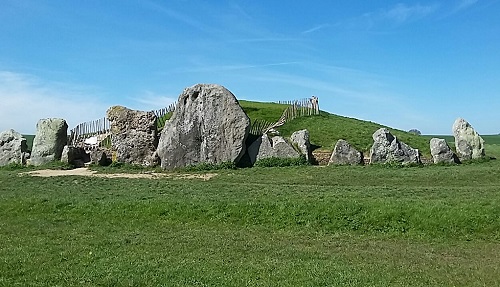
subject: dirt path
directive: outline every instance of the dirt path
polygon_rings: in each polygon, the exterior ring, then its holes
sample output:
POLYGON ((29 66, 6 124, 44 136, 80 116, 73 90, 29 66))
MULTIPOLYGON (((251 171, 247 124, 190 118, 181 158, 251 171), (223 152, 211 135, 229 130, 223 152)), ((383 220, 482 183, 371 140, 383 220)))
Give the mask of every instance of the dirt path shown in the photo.
POLYGON ((157 179, 162 178, 185 179, 200 179, 206 181, 218 175, 213 173, 201 174, 192 174, 170 173, 123 173, 105 174, 90 170, 86 168, 75 168, 77 169, 65 170, 39 170, 23 173, 20 175, 25 175, 43 177, 68 176, 86 176, 106 178, 134 178, 157 179))

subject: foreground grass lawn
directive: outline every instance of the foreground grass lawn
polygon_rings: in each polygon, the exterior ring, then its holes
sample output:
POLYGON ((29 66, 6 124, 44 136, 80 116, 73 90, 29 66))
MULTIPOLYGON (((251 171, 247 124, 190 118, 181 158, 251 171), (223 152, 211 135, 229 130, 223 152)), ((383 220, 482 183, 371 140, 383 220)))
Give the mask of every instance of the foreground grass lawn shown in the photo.
POLYGON ((80 177, 37 178, 19 175, 14 171, 0 170, 0 286, 373 286, 500 286, 500 161, 495 160, 481 164, 403 168, 373 166, 359 167, 319 167, 263 168, 217 171, 218 176, 208 181, 193 179, 115 179, 80 177))

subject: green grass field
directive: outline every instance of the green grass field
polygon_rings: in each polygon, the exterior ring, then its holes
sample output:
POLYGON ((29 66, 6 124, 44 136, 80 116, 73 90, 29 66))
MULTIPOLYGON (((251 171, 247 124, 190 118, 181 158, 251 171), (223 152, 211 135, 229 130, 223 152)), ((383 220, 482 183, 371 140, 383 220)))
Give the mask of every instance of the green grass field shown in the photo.
POLYGON ((216 171, 219 175, 208 181, 193 179, 115 179, 80 177, 37 178, 17 175, 19 171, 0 170, 0 286, 500 286, 500 161, 493 161, 455 166, 435 166, 403 168, 376 166, 348 167, 328 167, 258 168, 216 171))

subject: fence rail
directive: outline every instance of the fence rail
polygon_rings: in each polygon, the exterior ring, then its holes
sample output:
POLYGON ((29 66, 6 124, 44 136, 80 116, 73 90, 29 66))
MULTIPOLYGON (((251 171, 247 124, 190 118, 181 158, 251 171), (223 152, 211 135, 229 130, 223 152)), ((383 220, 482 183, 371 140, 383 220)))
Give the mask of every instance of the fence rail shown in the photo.
POLYGON ((165 125, 165 124, 168 119, 167 115, 174 112, 176 107, 176 103, 173 103, 167 107, 153 111, 155 114, 157 118, 157 127, 158 131, 162 130, 165 125))
MULTIPOLYGON (((319 114, 319 108, 317 98, 313 96, 313 98, 288 101, 280 101, 277 103, 289 106, 284 111, 277 122, 270 122, 263 120, 256 120, 251 124, 250 133, 254 135, 262 135, 267 133, 271 130, 281 126, 287 122, 296 118, 306 116, 315 115, 319 114)), ((91 148, 101 146, 110 145, 110 131, 111 125, 108 119, 106 117, 82 123, 73 128, 70 132, 68 143, 73 146, 79 146, 87 148, 91 148)), ((174 112, 176 108, 176 103, 173 103, 167 107, 151 111, 157 116, 157 127, 160 132, 169 118, 168 115, 174 112)))
POLYGON ((105 117, 99 119, 82 123, 73 128, 70 132, 68 143, 73 146, 86 147, 91 147, 102 146, 110 134, 110 121, 105 117))
POLYGON ((299 117, 315 115, 319 114, 318 98, 314 96, 309 99, 304 99, 289 101, 279 101, 278 104, 288 105, 280 118, 277 122, 273 123, 261 120, 255 120, 252 124, 250 131, 251 134, 256 135, 262 135, 267 133, 271 130, 281 126, 287 122, 299 117))
MULTIPOLYGON (((111 125, 109 120, 105 117, 99 119, 82 123, 81 123, 74 128, 70 130, 70 134, 68 140, 68 144, 72 146, 83 147, 89 149, 97 147, 108 146, 111 144, 110 133, 111 125)), ((165 123, 168 119, 167 115, 175 111, 176 103, 174 103, 164 108, 151 111, 157 116, 157 127, 159 131, 164 127, 165 123)))

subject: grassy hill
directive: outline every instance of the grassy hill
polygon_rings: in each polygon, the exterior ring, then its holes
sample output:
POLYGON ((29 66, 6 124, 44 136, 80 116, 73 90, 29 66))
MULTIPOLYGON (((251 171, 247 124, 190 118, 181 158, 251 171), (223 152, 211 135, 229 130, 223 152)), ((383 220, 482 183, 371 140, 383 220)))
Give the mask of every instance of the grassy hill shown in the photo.
MULTIPOLYGON (((321 111, 320 115, 302 117, 294 119, 278 129, 283 136, 289 136, 294 132, 303 129, 309 129, 310 135, 311 143, 319 147, 318 149, 324 151, 332 151, 335 144, 338 139, 344 139, 359 150, 366 153, 370 148, 373 143, 372 135, 378 129, 382 127, 386 127, 397 137, 402 141, 421 151, 424 156, 430 156, 429 143, 429 139, 423 136, 419 136, 371 122, 336 115, 321 111)), ((274 122, 278 120, 287 106, 273 103, 262 103, 246 101, 240 101, 240 104, 252 121, 259 119, 274 122)))

